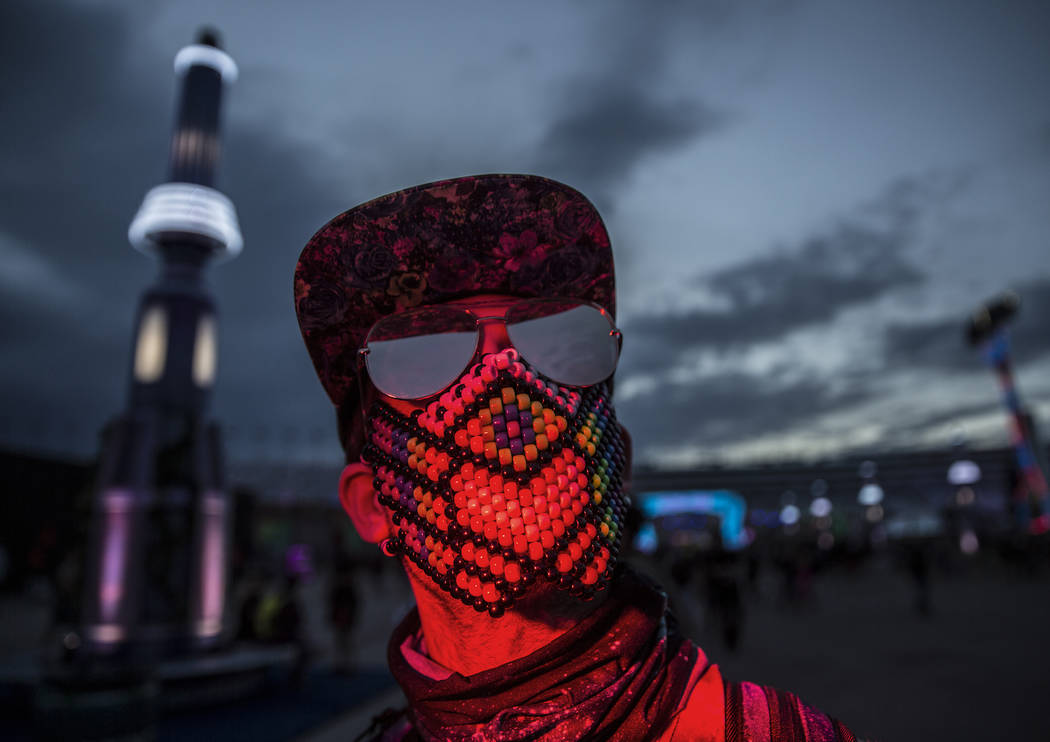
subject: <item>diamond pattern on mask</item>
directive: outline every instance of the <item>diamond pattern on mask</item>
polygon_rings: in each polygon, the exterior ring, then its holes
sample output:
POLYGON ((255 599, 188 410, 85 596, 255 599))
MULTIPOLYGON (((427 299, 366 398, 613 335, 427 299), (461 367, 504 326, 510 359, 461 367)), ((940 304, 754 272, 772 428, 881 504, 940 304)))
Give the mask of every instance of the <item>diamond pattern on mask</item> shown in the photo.
POLYGON ((444 589, 473 607, 499 615, 539 577, 586 597, 609 580, 621 539, 621 525, 628 502, 621 488, 624 460, 622 437, 604 385, 579 390, 560 387, 539 376, 511 349, 485 357, 440 398, 409 418, 379 403, 370 415, 371 439, 366 455, 375 468, 375 486, 382 504, 390 510, 399 548, 444 589))

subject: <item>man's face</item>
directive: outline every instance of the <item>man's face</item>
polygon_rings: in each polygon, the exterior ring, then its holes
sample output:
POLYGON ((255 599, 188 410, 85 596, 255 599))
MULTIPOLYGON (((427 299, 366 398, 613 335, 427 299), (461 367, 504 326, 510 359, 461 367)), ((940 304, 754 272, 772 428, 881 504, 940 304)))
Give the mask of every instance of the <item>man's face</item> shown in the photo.
MULTIPOLYGON (((479 610, 498 616, 539 579, 556 585, 585 596, 607 583, 620 542, 620 529, 627 503, 621 485, 627 458, 624 437, 612 409, 606 383, 583 388, 566 386, 541 375, 514 347, 502 321, 479 321, 477 362, 437 397, 420 400, 397 399, 380 393, 368 412, 369 432, 365 456, 375 471, 374 488, 389 514, 399 550, 442 589, 479 610)), ((499 295, 481 295, 450 303, 459 308, 468 308, 478 317, 500 317, 518 298, 499 295)))

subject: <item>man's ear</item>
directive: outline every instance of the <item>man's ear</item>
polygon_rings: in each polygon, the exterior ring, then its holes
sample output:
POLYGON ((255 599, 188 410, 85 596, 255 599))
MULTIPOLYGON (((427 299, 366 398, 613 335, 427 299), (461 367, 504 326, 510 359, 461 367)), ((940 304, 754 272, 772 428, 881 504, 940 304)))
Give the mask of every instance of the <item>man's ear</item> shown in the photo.
POLYGON ((339 484, 339 496, 342 506, 349 516, 361 538, 366 542, 377 543, 391 536, 391 530, 385 509, 379 504, 377 496, 373 488, 373 473, 371 467, 361 462, 354 462, 344 467, 339 484))

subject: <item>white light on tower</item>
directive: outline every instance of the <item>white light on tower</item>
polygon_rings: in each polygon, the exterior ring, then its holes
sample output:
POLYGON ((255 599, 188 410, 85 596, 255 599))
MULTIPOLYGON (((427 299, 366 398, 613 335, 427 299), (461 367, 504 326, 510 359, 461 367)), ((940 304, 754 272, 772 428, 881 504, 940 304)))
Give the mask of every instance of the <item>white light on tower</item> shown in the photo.
POLYGON ((151 383, 160 379, 163 375, 167 356, 168 334, 167 314, 162 306, 152 306, 143 313, 139 329, 134 358, 134 375, 137 381, 144 383, 151 383))
POLYGON ((210 387, 213 383, 215 376, 217 362, 216 337, 216 324, 213 316, 205 314, 200 317, 198 322, 195 340, 192 365, 193 380, 196 385, 203 388, 210 387))

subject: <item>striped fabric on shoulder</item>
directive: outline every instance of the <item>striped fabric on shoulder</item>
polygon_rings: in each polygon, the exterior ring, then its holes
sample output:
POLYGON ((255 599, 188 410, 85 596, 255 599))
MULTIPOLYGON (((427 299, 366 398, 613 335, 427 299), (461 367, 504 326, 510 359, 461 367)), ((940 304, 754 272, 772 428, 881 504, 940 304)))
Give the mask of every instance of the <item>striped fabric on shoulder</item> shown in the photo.
POLYGON ((791 693, 747 682, 725 682, 725 716, 726 742, 856 742, 856 738, 843 724, 801 701, 798 697, 791 693))

